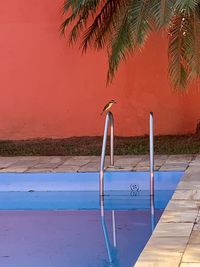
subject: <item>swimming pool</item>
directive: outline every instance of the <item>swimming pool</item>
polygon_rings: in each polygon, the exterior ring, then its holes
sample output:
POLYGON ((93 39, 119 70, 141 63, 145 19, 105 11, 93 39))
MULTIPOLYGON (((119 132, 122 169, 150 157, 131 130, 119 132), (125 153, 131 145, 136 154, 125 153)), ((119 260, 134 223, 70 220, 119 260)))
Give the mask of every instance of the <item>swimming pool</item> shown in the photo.
POLYGON ((106 172, 105 177, 105 194, 103 206, 99 199, 98 186, 99 173, 74 173, 12 174, 5 173, 0 175, 0 235, 3 241, 0 245, 0 265, 6 267, 21 267, 25 266, 50 267, 100 267, 113 266, 128 267, 134 264, 149 238, 164 209, 172 195, 181 177, 184 172, 155 172, 155 197, 153 203, 153 214, 152 210, 152 200, 149 196, 149 173, 129 172, 106 172))

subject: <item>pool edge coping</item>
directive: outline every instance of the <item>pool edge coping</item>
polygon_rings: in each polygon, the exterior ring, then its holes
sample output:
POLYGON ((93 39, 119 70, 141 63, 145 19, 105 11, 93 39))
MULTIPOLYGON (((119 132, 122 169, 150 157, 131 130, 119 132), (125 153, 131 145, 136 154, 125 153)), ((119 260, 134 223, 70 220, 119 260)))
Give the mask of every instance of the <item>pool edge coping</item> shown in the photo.
POLYGON ((187 167, 183 176, 182 176, 172 197, 164 211, 156 227, 134 266, 139 267, 148 266, 146 267, 163 266, 161 267, 167 266, 172 267, 200 266, 200 243, 195 236, 200 236, 200 213, 199 209, 200 201, 200 179, 197 178, 200 176, 200 157, 198 156, 190 162, 188 168, 187 167), (194 264, 196 265, 189 265, 194 264))

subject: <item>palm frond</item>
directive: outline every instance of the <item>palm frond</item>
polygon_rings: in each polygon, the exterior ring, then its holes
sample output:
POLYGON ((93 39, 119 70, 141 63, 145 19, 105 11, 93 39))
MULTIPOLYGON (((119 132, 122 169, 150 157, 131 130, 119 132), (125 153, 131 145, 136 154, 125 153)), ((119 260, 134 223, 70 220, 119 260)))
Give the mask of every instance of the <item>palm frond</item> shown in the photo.
POLYGON ((105 36, 108 31, 115 28, 115 21, 113 17, 118 17, 118 13, 123 6, 124 1, 116 0, 107 0, 103 6, 102 7, 100 11, 96 16, 94 20, 85 33, 83 38, 82 47, 83 51, 87 51, 88 45, 92 45, 93 44, 96 48, 100 48, 104 47, 105 41, 105 36))
POLYGON ((187 55, 187 59, 188 63, 190 66, 190 73, 188 73, 188 81, 190 81, 199 77, 200 77, 200 19, 199 15, 195 12, 190 15, 188 22, 187 32, 186 33, 185 48, 187 55))
POLYGON ((190 72, 190 66, 188 63, 187 51, 186 50, 188 38, 187 37, 188 32, 187 28, 189 21, 188 17, 186 17, 182 14, 177 14, 173 19, 171 25, 170 24, 169 37, 169 72, 170 78, 175 89, 176 87, 185 88, 188 81, 188 72, 190 72))
POLYGON ((109 69, 107 75, 107 82, 111 82, 114 76, 114 75, 118 68, 119 64, 122 59, 124 60, 127 58, 128 52, 132 51, 133 43, 134 42, 133 35, 131 31, 131 27, 129 19, 129 18, 125 13, 120 24, 118 24, 117 28, 113 37, 111 41, 111 51, 109 55, 109 69))
POLYGON ((150 0, 134 0, 136 1, 131 1, 127 4, 123 17, 121 14, 121 19, 118 23, 111 41, 111 51, 109 57, 109 62, 108 81, 112 81, 113 78, 121 60, 125 60, 128 54, 132 52, 136 48, 142 45, 148 36, 148 34, 151 30, 151 22, 152 18, 149 15, 150 0))
POLYGON ((155 0, 152 5, 152 2, 151 5, 150 9, 152 17, 155 22, 157 28, 159 29, 163 27, 168 25, 169 24, 172 13, 173 12, 174 0, 155 0))
POLYGON ((66 30, 68 25, 73 23, 74 21, 75 23, 71 31, 70 42, 75 41, 80 31, 86 29, 82 26, 86 26, 87 21, 92 13, 95 13, 101 1, 102 0, 66 0, 64 3, 63 9, 63 13, 69 14, 70 11, 70 13, 61 25, 60 29, 62 34, 64 34, 66 30))
POLYGON ((193 1, 193 4, 189 3, 186 1, 181 2, 178 0, 176 6, 180 5, 182 9, 175 9, 171 24, 169 28, 169 73, 170 79, 174 88, 186 89, 190 82, 200 76, 200 20, 199 5, 196 6, 197 2, 193 1), (182 3, 185 2, 185 5, 182 3))
POLYGON ((199 3, 199 0, 176 0, 174 6, 174 10, 177 12, 181 12, 183 14, 187 15, 191 13, 193 10, 194 12, 199 3))
POLYGON ((168 51, 169 61, 169 77, 174 88, 186 88, 189 83, 193 80, 200 77, 200 0, 106 0, 64 0, 63 13, 65 18, 61 26, 61 31, 63 35, 70 24, 71 28, 69 36, 70 43, 75 43, 79 37, 82 39, 81 47, 84 52, 90 47, 97 49, 101 49, 105 48, 108 52, 109 69, 108 72, 108 81, 112 81, 115 74, 121 61, 127 59, 128 55, 135 51, 139 47, 143 46, 150 33, 155 30, 163 28, 167 30, 169 37, 169 47, 168 51))

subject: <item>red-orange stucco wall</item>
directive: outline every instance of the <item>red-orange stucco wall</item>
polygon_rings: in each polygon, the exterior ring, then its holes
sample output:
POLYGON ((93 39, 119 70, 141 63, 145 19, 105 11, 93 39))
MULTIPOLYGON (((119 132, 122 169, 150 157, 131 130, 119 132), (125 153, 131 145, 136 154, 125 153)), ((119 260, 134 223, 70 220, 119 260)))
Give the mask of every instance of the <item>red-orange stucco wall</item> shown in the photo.
POLYGON ((59 34, 59 26, 62 20, 60 11, 62 0, 7 0, 1 2, 0 15, 0 60, 0 139, 15 139, 44 138, 60 138, 74 136, 88 136, 101 135, 103 128, 103 119, 100 115, 101 109, 108 100, 114 98, 118 103, 113 110, 116 121, 116 134, 121 136, 142 135, 148 133, 148 111, 153 111, 155 115, 155 126, 156 134, 178 134, 194 132, 197 120, 200 119, 200 93, 195 86, 187 94, 178 94, 171 91, 167 79, 167 44, 165 38, 156 34, 150 39, 144 50, 128 60, 126 64, 122 64, 114 82, 111 86, 105 87, 107 66, 106 56, 102 53, 91 52, 83 56, 77 48, 68 48, 66 42, 59 34))

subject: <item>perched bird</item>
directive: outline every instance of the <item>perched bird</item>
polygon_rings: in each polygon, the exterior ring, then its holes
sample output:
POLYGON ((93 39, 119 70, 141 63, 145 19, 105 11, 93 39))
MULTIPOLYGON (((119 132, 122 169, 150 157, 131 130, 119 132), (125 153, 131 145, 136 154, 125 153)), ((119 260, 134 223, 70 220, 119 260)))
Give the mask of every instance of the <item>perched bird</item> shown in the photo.
POLYGON ((105 106, 103 109, 102 114, 101 112, 101 116, 104 112, 104 111, 108 111, 112 106, 112 105, 117 103, 116 102, 115 100, 110 100, 105 106))

